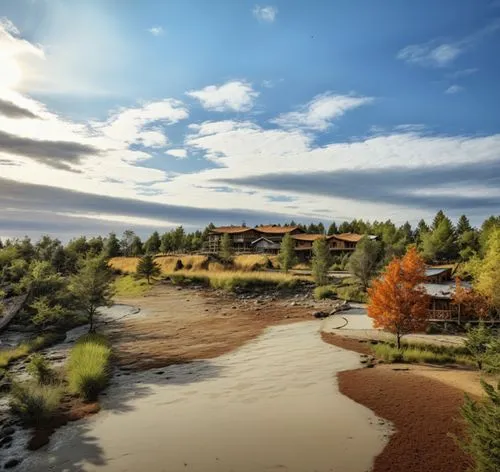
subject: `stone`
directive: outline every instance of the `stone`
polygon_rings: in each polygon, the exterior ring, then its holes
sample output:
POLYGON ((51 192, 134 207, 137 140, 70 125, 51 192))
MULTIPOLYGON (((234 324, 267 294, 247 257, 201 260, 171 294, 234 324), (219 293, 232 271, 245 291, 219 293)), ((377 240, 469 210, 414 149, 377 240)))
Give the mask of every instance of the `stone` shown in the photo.
POLYGON ((0 441, 0 447, 5 447, 7 445, 11 445, 9 444, 13 441, 13 437, 11 436, 5 436, 7 437, 3 437, 0 441))
POLYGON ((290 303, 290 306, 296 306, 297 304, 298 303, 294 301, 290 303))
POLYGON ((319 319, 328 317, 329 315, 328 313, 320 311, 315 311, 317 312, 313 312, 312 316, 319 319))
POLYGON ((156 375, 160 375, 164 374, 164 371, 159 371, 155 372, 156 375))
POLYGON ((11 426, 4 426, 1 431, 2 435, 7 436, 13 435, 16 429, 11 426))
POLYGON ((15 467, 19 464, 21 463, 21 459, 15 458, 13 458, 9 460, 4 464, 4 469, 9 469, 15 467))
POLYGON ((237 309, 237 306, 234 305, 230 308, 234 310, 235 309, 237 309))

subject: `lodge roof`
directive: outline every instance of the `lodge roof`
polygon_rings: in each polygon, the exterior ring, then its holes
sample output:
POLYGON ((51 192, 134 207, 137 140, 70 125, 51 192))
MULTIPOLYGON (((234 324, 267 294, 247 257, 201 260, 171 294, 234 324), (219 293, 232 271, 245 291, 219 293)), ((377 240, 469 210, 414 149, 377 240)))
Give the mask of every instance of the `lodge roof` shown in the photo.
POLYGON ((217 227, 211 230, 214 233, 219 233, 223 234, 225 233, 230 234, 243 233, 254 229, 249 227, 243 226, 220 226, 222 227, 217 227))
POLYGON ((298 240, 301 241, 314 241, 325 237, 325 235, 323 234, 313 234, 305 233, 307 234, 302 234, 292 235, 292 239, 298 240))
POLYGON ((358 234, 354 233, 342 233, 340 234, 334 234, 328 237, 329 239, 332 238, 337 239, 348 242, 359 242, 365 235, 358 234))
POLYGON ((261 225, 263 226, 259 226, 255 227, 255 230, 262 233, 271 234, 283 234, 290 233, 296 230, 300 230, 301 232, 303 231, 300 227, 296 226, 291 226, 271 225, 261 225))

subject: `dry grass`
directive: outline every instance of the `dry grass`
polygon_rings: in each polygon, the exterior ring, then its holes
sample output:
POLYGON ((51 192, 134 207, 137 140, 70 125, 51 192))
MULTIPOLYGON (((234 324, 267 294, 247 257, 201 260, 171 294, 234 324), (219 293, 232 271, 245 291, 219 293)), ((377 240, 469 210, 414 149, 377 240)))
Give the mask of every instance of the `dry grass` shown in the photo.
MULTIPOLYGON (((162 273, 168 273, 174 271, 178 259, 181 260, 184 268, 191 268, 187 270, 201 270, 206 262, 208 257, 199 255, 181 255, 177 256, 161 256, 155 257, 155 262, 160 266, 162 273)), ((120 270, 124 273, 135 273, 139 259, 139 257, 116 257, 110 259, 109 264, 112 268, 120 270)))
POLYGON ((247 254, 243 255, 238 255, 234 257, 234 263, 235 269, 242 271, 251 271, 257 268, 261 268, 265 266, 267 262, 268 258, 266 255, 256 254, 247 254))
POLYGON ((271 272, 257 271, 250 272, 246 271, 188 271, 182 270, 166 274, 174 283, 183 284, 188 284, 192 283, 208 285, 215 289, 220 289, 228 291, 234 291, 238 289, 247 289, 261 287, 292 288, 299 280, 309 281, 310 277, 303 276, 299 277, 288 274, 271 272))

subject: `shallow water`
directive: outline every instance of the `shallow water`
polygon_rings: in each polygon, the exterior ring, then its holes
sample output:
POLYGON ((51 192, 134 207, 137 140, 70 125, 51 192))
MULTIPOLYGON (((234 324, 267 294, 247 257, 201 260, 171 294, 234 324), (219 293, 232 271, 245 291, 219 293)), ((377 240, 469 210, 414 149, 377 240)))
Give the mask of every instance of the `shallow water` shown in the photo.
POLYGON ((49 447, 32 454, 22 462, 21 470, 88 471, 186 471, 209 472, 222 471, 247 472, 270 471, 311 472, 316 471, 363 472, 369 470, 373 459, 385 446, 387 430, 369 410, 338 393, 335 374, 339 371, 359 367, 359 355, 324 343, 319 336, 320 322, 306 322, 270 328, 263 335, 234 352, 209 361, 200 361, 136 374, 125 372, 118 373, 103 400, 104 411, 92 418, 71 424, 57 431, 52 438, 49 447))

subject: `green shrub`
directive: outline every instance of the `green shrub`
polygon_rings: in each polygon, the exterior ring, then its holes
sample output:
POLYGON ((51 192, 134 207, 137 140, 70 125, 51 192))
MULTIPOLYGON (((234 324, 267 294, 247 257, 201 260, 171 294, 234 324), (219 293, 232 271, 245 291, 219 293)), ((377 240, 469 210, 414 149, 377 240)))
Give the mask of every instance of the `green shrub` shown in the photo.
POLYGON ((461 412, 466 424, 466 438, 459 440, 461 446, 472 458, 473 462, 473 466, 470 470, 474 472, 496 472, 500 470, 500 433, 499 429, 500 421, 500 384, 496 389, 483 381, 480 381, 487 396, 483 400, 479 402, 472 399, 466 395, 465 403, 461 409, 461 412))
POLYGON ((5 369, 11 362, 25 357, 32 353, 61 341, 65 338, 65 333, 46 333, 46 334, 38 336, 28 341, 23 343, 16 347, 0 351, 0 369, 5 369))
POLYGON ((367 294, 358 287, 354 285, 348 285, 342 286, 336 289, 338 297, 345 300, 363 303, 367 303, 367 294))
POLYGON ((337 288, 331 285, 326 285, 324 286, 319 286, 314 289, 313 293, 314 299, 319 300, 329 298, 335 298, 337 293, 337 288))
POLYGON ((14 414, 20 417, 26 424, 33 425, 38 425, 49 419, 54 413, 59 405, 62 394, 60 387, 52 385, 40 385, 35 382, 27 382, 23 383, 14 383, 11 390, 11 395, 10 406, 14 414))
POLYGON ((397 362, 401 362, 403 359, 403 355, 401 350, 399 350, 395 347, 385 343, 379 343, 371 347, 375 355, 386 362, 392 363, 397 362))
POLYGON ((94 334, 89 334, 80 338, 70 353, 67 369, 69 391, 80 396, 87 401, 91 401, 97 399, 98 395, 107 385, 110 375, 110 367, 111 349, 108 342, 105 337, 94 334))
POLYGON ((41 354, 33 354, 30 359, 30 361, 27 366, 28 373, 32 375, 40 384, 45 385, 52 384, 55 380, 55 374, 46 360, 41 354))
POLYGON ((405 342, 399 351, 394 344, 381 342, 371 347, 376 357, 380 358, 389 363, 397 362, 418 363, 431 363, 438 364, 457 363, 469 365, 472 361, 470 357, 466 355, 464 347, 460 346, 448 346, 418 343, 411 343, 405 342))

